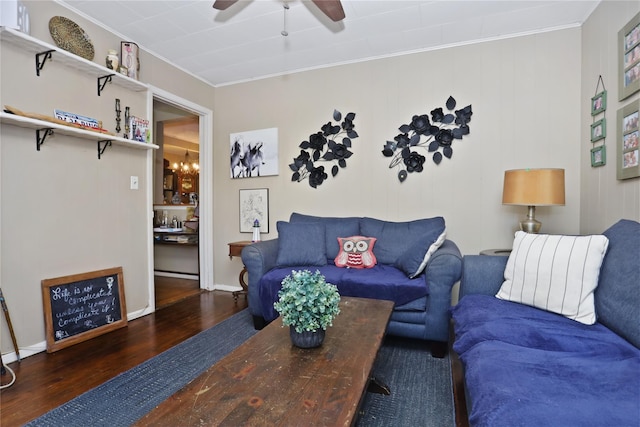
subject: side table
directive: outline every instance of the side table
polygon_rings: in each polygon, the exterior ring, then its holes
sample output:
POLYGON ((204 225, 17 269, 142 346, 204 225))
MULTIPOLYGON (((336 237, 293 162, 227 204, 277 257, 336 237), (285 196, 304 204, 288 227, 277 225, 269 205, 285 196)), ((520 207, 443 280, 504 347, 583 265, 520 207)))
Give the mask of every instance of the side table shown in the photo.
MULTIPOLYGON (((233 259, 234 256, 239 257, 244 247, 253 243, 252 241, 240 241, 228 243, 229 249, 229 258, 233 259)), ((243 295, 247 298, 248 291, 248 287, 244 277, 247 272, 246 268, 243 264, 243 268, 239 275, 239 282, 242 288, 242 291, 236 291, 232 292, 235 301, 237 301, 239 295, 243 295)))

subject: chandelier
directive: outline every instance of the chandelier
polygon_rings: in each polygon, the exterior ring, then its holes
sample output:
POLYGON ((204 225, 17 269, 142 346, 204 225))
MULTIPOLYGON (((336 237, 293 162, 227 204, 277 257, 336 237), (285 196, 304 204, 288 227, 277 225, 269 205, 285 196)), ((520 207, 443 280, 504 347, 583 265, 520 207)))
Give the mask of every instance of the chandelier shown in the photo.
POLYGON ((184 159, 180 163, 174 162, 172 169, 177 172, 179 176, 193 176, 198 175, 199 171, 199 165, 197 161, 191 161, 190 156, 188 150, 185 153, 184 159))

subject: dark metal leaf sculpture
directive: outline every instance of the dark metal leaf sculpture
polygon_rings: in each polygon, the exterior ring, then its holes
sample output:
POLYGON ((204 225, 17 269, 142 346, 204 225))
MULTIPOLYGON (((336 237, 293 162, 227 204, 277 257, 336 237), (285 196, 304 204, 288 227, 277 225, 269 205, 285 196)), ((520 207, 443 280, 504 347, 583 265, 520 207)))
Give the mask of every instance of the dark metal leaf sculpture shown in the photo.
POLYGON ((451 111, 452 110, 455 108, 456 104, 456 100, 451 96, 447 99, 446 104, 446 108, 451 111))
POLYGON ((404 182, 410 173, 423 171, 424 156, 416 150, 421 149, 432 153, 432 161, 438 166, 444 157, 451 159, 453 155, 453 141, 460 140, 470 133, 469 123, 473 114, 471 104, 459 110, 454 110, 457 104, 456 100, 451 95, 446 101, 445 106, 448 112, 444 112, 441 107, 431 110, 430 115, 424 114, 413 116, 410 124, 403 124, 397 129, 401 132, 395 136, 392 141, 386 141, 382 151, 383 156, 391 158, 389 168, 399 167, 398 177, 400 182, 404 182))
POLYGON ((346 168, 346 160, 354 154, 349 150, 352 146, 352 140, 359 137, 354 128, 355 113, 351 112, 343 117, 340 111, 334 110, 332 118, 336 123, 329 122, 321 126, 320 132, 310 135, 308 140, 302 141, 299 145, 300 153, 289 166, 293 172, 291 181, 299 182, 307 178, 311 188, 316 188, 324 182, 328 177, 324 167, 317 164, 321 162, 332 162, 331 174, 334 178, 338 173, 340 168, 346 168))

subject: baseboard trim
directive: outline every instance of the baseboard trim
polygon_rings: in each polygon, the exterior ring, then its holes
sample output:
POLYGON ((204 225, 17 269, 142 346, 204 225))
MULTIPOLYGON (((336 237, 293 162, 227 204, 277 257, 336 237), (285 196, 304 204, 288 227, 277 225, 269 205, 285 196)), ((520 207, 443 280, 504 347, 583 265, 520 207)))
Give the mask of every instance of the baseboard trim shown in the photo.
MULTIPOLYGON (((19 348, 19 351, 21 360, 27 357, 46 351, 46 341, 44 341, 27 347, 19 348)), ((15 351, 2 355, 2 361, 6 364, 18 361, 18 359, 15 351)))
POLYGON ((177 273, 158 271, 154 271, 154 276, 168 277, 173 278, 179 278, 184 279, 199 280, 199 275, 195 274, 177 273))

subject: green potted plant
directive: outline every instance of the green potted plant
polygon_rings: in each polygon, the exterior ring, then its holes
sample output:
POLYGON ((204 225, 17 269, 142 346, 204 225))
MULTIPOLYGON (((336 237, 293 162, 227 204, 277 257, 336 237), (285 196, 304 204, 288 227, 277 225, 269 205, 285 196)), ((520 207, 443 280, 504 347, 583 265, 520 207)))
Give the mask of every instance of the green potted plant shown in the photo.
POLYGON ((281 316, 285 326, 289 326, 292 343, 298 347, 305 348, 311 348, 320 346, 324 339, 326 328, 332 325, 332 321, 340 311, 339 306, 340 296, 336 286, 326 282, 325 278, 318 270, 314 273, 308 270, 293 271, 282 282, 282 287, 278 294, 279 300, 274 303, 274 307, 281 316))

